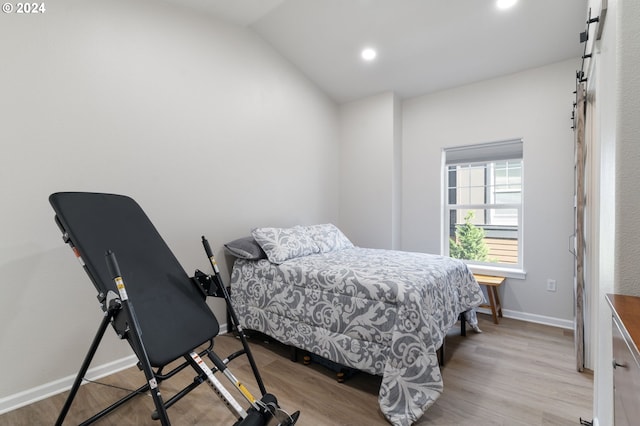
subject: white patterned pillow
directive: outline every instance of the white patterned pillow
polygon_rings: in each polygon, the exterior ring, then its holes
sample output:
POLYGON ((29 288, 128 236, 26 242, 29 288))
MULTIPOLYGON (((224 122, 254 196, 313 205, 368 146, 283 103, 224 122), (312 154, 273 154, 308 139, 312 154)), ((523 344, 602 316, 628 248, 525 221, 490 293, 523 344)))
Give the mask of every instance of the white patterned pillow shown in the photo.
POLYGON ((346 248, 350 248, 354 247, 351 241, 332 223, 327 224, 311 225, 304 228, 307 234, 311 237, 318 247, 321 253, 325 253, 346 248))
POLYGON ((252 235, 257 242, 266 254, 270 262, 279 264, 289 259, 305 256, 321 252, 315 242, 311 239, 302 226, 296 226, 291 228, 257 228, 252 231, 252 235))

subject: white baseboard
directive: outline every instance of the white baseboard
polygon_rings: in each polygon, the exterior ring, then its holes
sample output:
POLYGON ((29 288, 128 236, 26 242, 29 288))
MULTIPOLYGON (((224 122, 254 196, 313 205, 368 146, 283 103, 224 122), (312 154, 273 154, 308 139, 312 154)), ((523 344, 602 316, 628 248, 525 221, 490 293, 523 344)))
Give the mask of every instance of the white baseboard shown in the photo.
MULTIPOLYGON (((59 379, 0 399, 0 415, 68 390, 72 387, 76 374, 59 379)), ((118 372, 135 365, 138 361, 137 356, 132 355, 98 366, 91 368, 87 371, 86 377, 91 380, 97 380, 101 378, 118 372)), ((220 324, 220 334, 227 333, 227 324, 220 324)))
MULTIPOLYGON (((26 405, 28 405, 49 397, 65 391, 71 388, 77 374, 74 374, 15 394, 0 399, 0 414, 8 412, 26 405)), ((87 372, 86 377, 93 381, 130 367, 136 365, 138 359, 134 354, 115 361, 91 368, 87 372)))
MULTIPOLYGON (((535 323, 557 327, 570 330, 574 329, 574 324, 573 320, 568 320, 528 313, 503 309, 502 311, 504 317, 535 323)), ((477 312, 491 315, 491 310, 487 308, 478 308, 477 312)))

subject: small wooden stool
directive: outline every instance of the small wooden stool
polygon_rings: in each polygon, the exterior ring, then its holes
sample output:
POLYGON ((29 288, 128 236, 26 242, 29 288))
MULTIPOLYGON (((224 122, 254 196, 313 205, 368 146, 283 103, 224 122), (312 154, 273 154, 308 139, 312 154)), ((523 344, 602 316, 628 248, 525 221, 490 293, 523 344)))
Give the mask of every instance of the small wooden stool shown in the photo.
POLYGON ((500 323, 498 319, 503 317, 501 304, 498 292, 498 288, 504 281, 506 277, 474 274, 474 276, 479 285, 483 285, 487 288, 487 292, 489 300, 489 304, 485 304, 478 306, 484 308, 490 308, 492 313, 494 323, 496 324, 500 323))

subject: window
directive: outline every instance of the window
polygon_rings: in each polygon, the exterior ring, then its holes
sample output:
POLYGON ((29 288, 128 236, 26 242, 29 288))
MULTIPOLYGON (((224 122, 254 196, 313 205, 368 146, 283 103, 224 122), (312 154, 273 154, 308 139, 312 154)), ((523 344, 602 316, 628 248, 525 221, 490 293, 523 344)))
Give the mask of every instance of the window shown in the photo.
POLYGON ((443 151, 444 161, 444 206, 443 253, 452 257, 463 259, 475 269, 482 269, 522 271, 523 267, 522 239, 523 149, 523 142, 519 139, 513 140, 446 149, 443 151))

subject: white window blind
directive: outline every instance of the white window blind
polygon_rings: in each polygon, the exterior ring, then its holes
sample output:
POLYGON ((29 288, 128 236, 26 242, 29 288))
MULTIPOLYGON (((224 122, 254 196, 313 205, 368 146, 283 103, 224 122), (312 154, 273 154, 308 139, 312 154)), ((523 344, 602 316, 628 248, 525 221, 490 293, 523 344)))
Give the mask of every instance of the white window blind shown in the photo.
POLYGON ((515 139, 510 140, 449 148, 444 149, 445 157, 445 165, 455 164, 470 163, 516 159, 523 159, 523 143, 522 139, 515 139))

